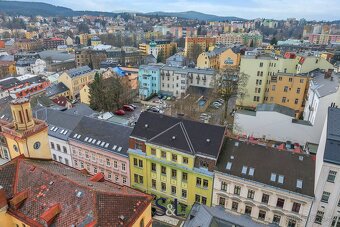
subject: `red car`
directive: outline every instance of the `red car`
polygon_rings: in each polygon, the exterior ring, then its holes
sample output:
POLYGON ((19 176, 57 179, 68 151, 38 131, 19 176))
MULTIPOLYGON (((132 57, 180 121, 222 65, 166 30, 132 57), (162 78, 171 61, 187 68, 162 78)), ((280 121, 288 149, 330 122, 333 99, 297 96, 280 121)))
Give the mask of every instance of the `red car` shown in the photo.
POLYGON ((114 112, 116 113, 113 114, 117 115, 121 115, 119 116, 125 115, 125 111, 121 109, 120 109, 114 112))
POLYGON ((134 111, 134 108, 128 105, 124 105, 123 108, 124 111, 134 111))

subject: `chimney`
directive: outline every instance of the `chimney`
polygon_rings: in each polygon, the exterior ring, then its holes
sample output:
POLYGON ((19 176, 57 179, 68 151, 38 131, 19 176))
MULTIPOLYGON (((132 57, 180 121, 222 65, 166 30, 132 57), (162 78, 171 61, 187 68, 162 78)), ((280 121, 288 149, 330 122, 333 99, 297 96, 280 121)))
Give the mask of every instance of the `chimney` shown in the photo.
POLYGON ((324 79, 326 79, 331 78, 332 72, 333 74, 334 69, 327 69, 329 70, 325 71, 325 74, 324 79))
POLYGON ((27 199, 28 195, 28 190, 27 190, 20 192, 15 195, 14 196, 10 201, 10 205, 15 209, 18 209, 23 202, 27 199))
POLYGON ((5 212, 7 212, 8 206, 7 200, 6 193, 3 187, 1 185, 0 188, 0 213, 5 212))
POLYGON ((90 181, 95 182, 103 182, 104 180, 104 175, 100 172, 90 178, 90 181))

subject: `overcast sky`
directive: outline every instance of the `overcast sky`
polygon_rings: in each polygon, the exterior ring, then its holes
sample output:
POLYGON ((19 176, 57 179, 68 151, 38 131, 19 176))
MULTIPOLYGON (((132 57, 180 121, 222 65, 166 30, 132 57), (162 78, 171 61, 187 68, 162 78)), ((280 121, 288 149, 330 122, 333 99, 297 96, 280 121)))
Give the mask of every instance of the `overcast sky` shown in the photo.
POLYGON ((74 10, 86 10, 105 11, 109 12, 116 11, 125 11, 148 12, 160 11, 173 12, 179 12, 192 10, 222 16, 235 16, 248 19, 259 18, 285 19, 294 17, 299 19, 304 18, 311 20, 336 20, 340 19, 340 0, 24 0, 28 1, 44 2, 56 5, 68 7, 74 10))

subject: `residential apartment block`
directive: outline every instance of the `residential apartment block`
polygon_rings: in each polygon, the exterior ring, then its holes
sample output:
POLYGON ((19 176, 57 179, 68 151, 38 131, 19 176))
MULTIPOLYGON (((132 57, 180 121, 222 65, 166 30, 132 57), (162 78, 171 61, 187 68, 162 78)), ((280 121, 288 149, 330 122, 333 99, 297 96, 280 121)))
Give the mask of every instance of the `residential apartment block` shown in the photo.
POLYGON ((216 42, 217 44, 228 45, 242 44, 247 46, 256 47, 261 46, 262 44, 263 36, 258 32, 251 32, 249 33, 227 33, 216 36, 216 42))
POLYGON ((149 97, 153 94, 157 94, 160 90, 160 69, 163 65, 141 65, 139 68, 138 76, 139 90, 139 95, 141 99, 145 99, 149 97))
POLYGON ((76 67, 88 66, 92 68, 93 69, 100 69, 100 64, 101 62, 106 60, 107 59, 107 55, 105 51, 96 50, 90 49, 81 49, 83 50, 79 50, 75 51, 75 59, 76 67))
POLYGON ((46 49, 57 49, 57 47, 61 45, 65 45, 65 40, 61 38, 53 37, 55 38, 51 38, 45 39, 43 40, 43 44, 46 49))
POLYGON ((70 97, 74 99, 75 98, 79 96, 79 93, 82 88, 86 85, 94 80, 95 71, 93 70, 88 66, 84 66, 79 68, 74 68, 67 71, 60 75, 59 79, 58 77, 58 82, 61 82, 67 86, 70 92, 70 97))
POLYGON ((340 35, 322 34, 310 34, 308 37, 309 42, 313 44, 321 45, 336 44, 340 43, 340 35))
POLYGON ((266 225, 271 224, 279 226, 287 226, 291 227, 306 226, 310 209, 313 203, 314 195, 314 176, 315 162, 311 156, 292 152, 279 150, 232 139, 227 139, 218 161, 215 173, 213 195, 213 205, 219 205, 225 208, 227 212, 237 214, 246 215, 258 222, 266 225))
POLYGON ((154 41, 149 42, 151 43, 145 44, 147 43, 139 44, 139 48, 145 56, 146 55, 153 55, 157 60, 158 55, 161 54, 162 54, 161 58, 165 60, 165 59, 169 58, 173 53, 174 48, 176 51, 177 47, 177 43, 166 40, 156 40, 154 41))
POLYGON ((128 150, 130 162, 131 173, 131 186, 135 188, 156 196, 158 198, 163 198, 169 201, 178 200, 180 211, 185 213, 196 202, 210 206, 212 201, 213 171, 223 143, 224 138, 225 128, 218 126, 210 125, 149 112, 142 112, 142 113, 130 137, 128 150))
MULTIPOLYGON (((265 55, 245 56, 241 58, 240 68, 240 72, 249 76, 246 88, 247 94, 237 99, 237 105, 255 108, 257 104, 263 103, 265 102, 266 92, 267 88, 271 89, 271 77, 277 77, 277 73, 298 74, 303 74, 308 73, 316 69, 322 69, 324 70, 333 69, 333 65, 323 58, 311 55, 297 55, 294 53, 287 53, 283 56, 265 55)), ((294 103, 296 99, 288 101, 294 103)), ((289 86, 289 78, 286 86, 289 86)), ((277 104, 284 104, 281 102, 277 104)))
POLYGON ((200 51, 203 52, 208 51, 210 46, 211 47, 214 46, 216 43, 216 38, 210 37, 204 37, 198 36, 200 37, 186 37, 185 42, 185 56, 192 60, 193 60, 194 49, 195 45, 199 46, 200 47, 200 51))
POLYGON ((315 189, 314 187, 315 198, 309 219, 309 226, 329 226, 336 227, 340 225, 340 183, 339 179, 340 169, 340 116, 340 109, 333 104, 328 110, 328 115, 325 122, 316 157, 315 180, 315 189))
POLYGON ((186 94, 187 89, 192 86, 192 87, 209 88, 213 88, 215 80, 216 75, 215 70, 211 69, 205 69, 182 67, 178 67, 164 66, 160 68, 160 92, 163 94, 172 95, 170 96, 180 97, 186 94))

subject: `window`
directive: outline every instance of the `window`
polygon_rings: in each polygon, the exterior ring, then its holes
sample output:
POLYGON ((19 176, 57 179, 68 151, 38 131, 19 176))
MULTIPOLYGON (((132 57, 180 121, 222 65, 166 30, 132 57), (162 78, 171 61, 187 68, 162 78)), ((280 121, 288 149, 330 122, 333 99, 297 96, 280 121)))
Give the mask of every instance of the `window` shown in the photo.
POLYGON ((106 161, 106 165, 109 166, 110 166, 110 159, 107 158, 106 161))
POLYGON ((126 184, 127 182, 127 178, 125 177, 123 177, 123 184, 126 184))
POLYGON ((143 161, 141 160, 139 160, 139 167, 142 168, 143 166, 143 161))
POLYGON ((328 202, 330 196, 330 193, 325 191, 324 191, 322 195, 321 201, 325 203, 329 203, 328 202))
POLYGON ((108 179, 111 179, 112 178, 112 174, 110 173, 108 173, 108 179))
POLYGON ((278 178, 278 183, 283 184, 284 180, 284 176, 283 175, 279 175, 278 178))
POLYGON ((239 195, 240 195, 241 187, 239 186, 235 186, 234 189, 234 194, 239 195))
POLYGON ((248 206, 246 206, 245 209, 245 214, 250 216, 252 211, 252 207, 248 206))
POLYGON ((333 219, 331 226, 332 227, 340 227, 340 217, 334 216, 333 219))
POLYGON ((334 183, 337 172, 330 170, 328 175, 327 180, 329 182, 334 183))
POLYGON ((177 155, 176 154, 172 154, 172 161, 177 162, 177 155))
POLYGON ((172 178, 177 178, 177 170, 173 169, 172 170, 172 178))
POLYGON ((135 157, 134 160, 134 166, 138 166, 138 161, 135 157))
POLYGON ((299 101, 298 99, 295 99, 294 104, 297 105, 299 101))
POLYGON ((279 81, 282 81, 282 77, 279 77, 279 81))
POLYGON ((207 198, 202 196, 202 204, 206 205, 207 201, 207 198))
POLYGON ((316 218, 315 216, 315 221, 314 222, 318 224, 322 224, 323 216, 324 216, 324 212, 320 211, 317 211, 316 218))
POLYGON ((84 163, 82 161, 80 164, 81 169, 85 168, 84 167, 84 163))
MULTIPOLYGON (((143 184, 143 176, 139 176, 139 183, 142 184, 143 184)), ((118 179, 115 180, 118 181, 118 179)))
POLYGON ((302 204, 294 202, 292 207, 292 211, 298 213, 299 213, 301 205, 302 204))
POLYGON ((124 163, 122 163, 122 167, 121 165, 122 169, 122 171, 126 171, 126 164, 124 163))
POLYGON ((60 151, 61 151, 60 145, 58 143, 57 145, 57 150, 60 151))
POLYGON ((263 62, 260 62, 260 67, 263 67, 263 62))
POLYGON ((340 198, 337 205, 339 208, 340 206, 340 198))
POLYGON ((114 161, 114 168, 118 169, 116 168, 118 168, 118 164, 117 161, 114 161))
POLYGON ((233 201, 232 204, 232 209, 233 211, 237 211, 238 209, 238 203, 233 201))
POLYGON ((301 89, 299 88, 298 87, 296 92, 299 94, 300 94, 301 89))
POLYGON ((151 149, 151 155, 156 156, 156 149, 152 148, 151 149))
POLYGON ((292 82, 293 80, 294 79, 290 77, 289 80, 289 82, 292 82))
POLYGON ((247 172, 247 166, 243 166, 242 169, 241 173, 244 174, 248 173, 247 172))
POLYGON ((267 204, 268 204, 269 200, 269 195, 267 194, 263 194, 262 197, 261 202, 267 204))
POLYGON ((145 226, 144 223, 144 218, 142 218, 140 222, 140 227, 144 227, 145 226))
POLYGON ((200 196, 196 194, 195 197, 195 202, 201 203, 200 202, 200 196))
POLYGON ((166 152, 165 151, 161 151, 161 156, 162 158, 166 158, 166 152))
POLYGON ((299 179, 297 179, 296 187, 301 189, 302 187, 303 181, 299 179))
POLYGON ((202 179, 198 177, 196 179, 196 186, 199 186, 200 187, 202 183, 202 179))
POLYGON ((162 182, 161 185, 161 189, 162 191, 166 191, 166 184, 162 182))
POLYGON ((182 181, 187 181, 187 177, 188 177, 187 173, 184 173, 183 171, 182 176, 182 181))
POLYGON ((222 192, 223 191, 227 191, 227 183, 223 181, 222 180, 221 187, 222 192))
POLYGON ((68 165, 69 165, 69 161, 66 157, 65 159, 65 164, 68 165))
POLYGON ((187 191, 183 189, 182 190, 182 198, 187 198, 187 191))
MULTIPOLYGON (((56 160, 57 159, 56 154, 53 154, 53 160, 56 160)), ((76 163, 76 160, 75 161, 76 163)))
POLYGON ((187 157, 183 157, 183 162, 184 164, 188 164, 188 158, 187 157))
POLYGON ((276 206, 282 208, 283 208, 285 200, 280 198, 279 199, 278 197, 276 206))
POLYGON ((282 97, 282 103, 286 103, 287 98, 286 97, 282 97))
POLYGON ((204 188, 208 188, 208 180, 205 180, 204 178, 203 182, 203 186, 204 188))
POLYGON ((272 91, 275 91, 276 87, 276 85, 272 85, 272 91))
POLYGON ((284 92, 288 92, 288 86, 284 86, 284 92))
POLYGON ((304 79, 300 79, 300 83, 304 83, 304 79))
POLYGON ((266 212, 267 211, 260 210, 259 212, 258 219, 261 220, 265 220, 266 212))
POLYGON ((51 148, 54 149, 55 149, 54 143, 53 142, 49 143, 51 144, 51 148))
POLYGON ((277 181, 276 180, 276 175, 277 174, 273 173, 272 172, 270 180, 273 182, 277 181))
POLYGON ((175 186, 171 186, 171 194, 176 195, 176 187, 175 186))
POLYGON ((166 167, 162 166, 161 167, 161 174, 166 175, 166 167))
POLYGON ((151 169, 154 173, 156 170, 156 165, 157 164, 153 163, 151 165, 151 169))
POLYGON ((97 173, 97 167, 94 167, 94 173, 97 173))
POLYGON ((277 215, 274 215, 273 218, 273 223, 279 225, 280 224, 281 216, 277 215))
POLYGON ((254 174, 254 168, 251 168, 250 166, 248 174, 249 176, 253 176, 254 174))
POLYGON ((249 189, 248 191, 247 198, 252 199, 254 199, 255 192, 256 191, 252 190, 249 189))
POLYGON ((64 145, 63 147, 63 152, 66 153, 67 153, 67 149, 64 145))
POLYGON ((225 202, 227 202, 224 200, 227 200, 223 197, 219 197, 219 205, 224 206, 225 206, 225 202))

